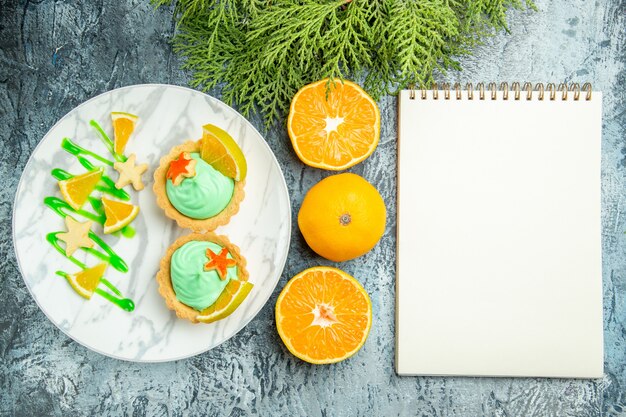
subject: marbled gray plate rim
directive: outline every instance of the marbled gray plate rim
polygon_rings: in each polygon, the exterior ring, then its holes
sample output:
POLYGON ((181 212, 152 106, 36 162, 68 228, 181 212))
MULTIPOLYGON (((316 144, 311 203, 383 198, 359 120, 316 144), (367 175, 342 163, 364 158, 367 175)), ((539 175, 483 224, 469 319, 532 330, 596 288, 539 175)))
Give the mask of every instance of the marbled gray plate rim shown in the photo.
MULTIPOLYGON (((216 344, 198 352, 165 359, 133 359, 119 356, 88 345, 72 335, 52 319, 46 310, 42 307, 24 275, 16 242, 16 214, 15 210, 26 173, 31 167, 33 156, 46 140, 50 140, 50 135, 57 127, 63 121, 79 108, 106 95, 119 91, 148 87, 158 87, 178 89, 195 94, 200 94, 218 102, 238 117, 255 133, 257 138, 268 149, 272 161, 280 174, 282 189, 286 195, 287 213, 291 213, 291 201, 289 197, 289 192, 283 172, 274 153, 263 136, 247 119, 236 110, 217 98, 203 92, 190 88, 178 85, 157 83, 145 83, 126 86, 106 91, 92 97, 76 106, 63 116, 49 129, 31 152, 22 172, 18 183, 13 201, 12 214, 12 244, 20 275, 30 295, 38 307, 53 325, 73 341, 90 350, 105 356, 122 361, 142 363, 161 363, 177 361, 197 356, 217 347, 235 336, 253 320, 267 303, 273 291, 269 294, 267 298, 247 320, 243 320, 233 333, 216 344)), ((272 285, 274 290, 278 284, 286 263, 290 247, 290 239, 288 239, 276 272, 276 276, 272 285)), ((291 216, 289 216, 287 226, 287 236, 291 236, 292 226, 291 216)))

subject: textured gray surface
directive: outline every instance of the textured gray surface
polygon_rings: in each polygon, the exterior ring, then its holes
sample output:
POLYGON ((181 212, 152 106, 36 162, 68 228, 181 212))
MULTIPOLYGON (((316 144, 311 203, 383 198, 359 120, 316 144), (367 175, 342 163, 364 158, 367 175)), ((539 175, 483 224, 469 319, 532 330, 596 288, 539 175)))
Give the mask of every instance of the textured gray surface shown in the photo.
MULTIPOLYGON (((213 415, 409 416, 418 415, 573 416, 626 415, 626 225, 623 212, 625 207, 626 131, 626 1, 618 0, 598 1, 572 0, 538 1, 540 13, 516 13, 511 16, 511 35, 498 35, 477 50, 475 56, 463 60, 465 72, 450 75, 448 81, 589 81, 605 92, 603 147, 603 232, 605 327, 605 377, 598 381, 527 379, 451 378, 398 378, 393 371, 395 203, 395 99, 388 97, 380 102, 383 118, 381 143, 372 157, 352 170, 366 177, 380 189, 391 213, 387 230, 380 244, 364 257, 341 265, 363 282, 372 299, 375 319, 370 337, 361 352, 347 362, 318 368, 298 361, 287 352, 276 335, 272 307, 278 293, 289 277, 306 267, 326 262, 313 255, 294 227, 291 252, 278 289, 258 317, 229 342, 199 357, 168 364, 140 365, 105 358, 72 342, 53 326, 37 308, 18 273, 10 239, 11 208, 18 177, 32 149, 58 118, 86 99, 112 88, 143 82, 186 84, 188 75, 178 70, 179 62, 168 45, 174 29, 169 9, 155 11, 144 0, 38 1, 3 0, 0 6, 0 179, 5 185, 0 191, 0 219, 3 232, 0 247, 0 415, 119 415, 146 416, 213 415)), ((266 135, 284 170, 296 213, 304 192, 327 173, 302 166, 291 151, 284 129, 279 128, 266 135)))

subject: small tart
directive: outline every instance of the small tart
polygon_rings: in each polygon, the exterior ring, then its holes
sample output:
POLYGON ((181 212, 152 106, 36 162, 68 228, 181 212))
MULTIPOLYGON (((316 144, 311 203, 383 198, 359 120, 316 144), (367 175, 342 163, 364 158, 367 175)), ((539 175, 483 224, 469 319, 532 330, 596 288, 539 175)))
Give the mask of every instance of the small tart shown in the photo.
POLYGON ((215 243, 227 249, 231 256, 236 261, 238 281, 248 281, 249 274, 246 268, 246 259, 241 255, 239 247, 231 243, 227 237, 222 235, 217 235, 211 232, 205 233, 195 233, 178 238, 168 249, 166 253, 161 260, 160 265, 160 269, 157 274, 156 278, 159 288, 159 292, 165 300, 167 307, 175 312, 178 317, 196 323, 201 321, 197 319, 203 316, 205 310, 209 310, 211 306, 202 311, 196 310, 179 301, 174 290, 171 277, 171 260, 175 251, 187 243, 193 241, 203 241, 215 243))
POLYGON ((233 194, 228 204, 221 212, 214 216, 206 219, 194 219, 183 214, 174 207, 168 198, 166 190, 167 176, 167 172, 171 162, 175 160, 183 152, 200 152, 202 143, 201 140, 197 141, 190 140, 171 149, 168 155, 161 158, 160 163, 154 174, 154 182, 153 189, 155 193, 158 206, 164 210, 166 216, 176 221, 179 227, 190 229, 196 232, 213 231, 219 226, 227 224, 232 216, 236 214, 239 210, 240 203, 243 199, 245 195, 244 189, 245 181, 235 181, 233 194))

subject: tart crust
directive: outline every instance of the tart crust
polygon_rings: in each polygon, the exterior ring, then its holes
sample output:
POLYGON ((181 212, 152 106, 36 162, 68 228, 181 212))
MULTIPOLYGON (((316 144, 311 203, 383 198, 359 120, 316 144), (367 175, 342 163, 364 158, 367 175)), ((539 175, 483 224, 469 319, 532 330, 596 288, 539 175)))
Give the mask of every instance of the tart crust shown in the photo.
POLYGON ((221 212, 214 216, 207 219, 194 219, 186 216, 179 212, 170 202, 166 192, 166 176, 169 164, 183 152, 200 152, 201 148, 201 140, 195 141, 190 140, 182 144, 174 147, 170 150, 169 154, 161 158, 159 167, 155 170, 153 188, 157 201, 157 205, 163 209, 166 216, 176 221, 179 227, 193 230, 195 232, 213 231, 218 227, 227 224, 232 216, 236 214, 239 210, 239 206, 245 195, 244 189, 245 181, 235 181, 233 195, 229 203, 221 212))
POLYGON ((194 309, 184 304, 177 299, 172 285, 170 272, 171 268, 171 257, 176 250, 186 243, 192 241, 207 241, 216 243, 228 250, 237 263, 237 267, 238 277, 240 281, 247 281, 249 276, 246 266, 246 259, 241 255, 239 247, 231 243, 227 237, 222 235, 217 235, 211 232, 205 233, 195 233, 180 237, 172 243, 163 257, 160 262, 160 269, 156 276, 159 292, 164 299, 168 308, 174 311, 179 318, 185 319, 195 323, 199 323, 197 317, 202 315, 202 312, 194 309))

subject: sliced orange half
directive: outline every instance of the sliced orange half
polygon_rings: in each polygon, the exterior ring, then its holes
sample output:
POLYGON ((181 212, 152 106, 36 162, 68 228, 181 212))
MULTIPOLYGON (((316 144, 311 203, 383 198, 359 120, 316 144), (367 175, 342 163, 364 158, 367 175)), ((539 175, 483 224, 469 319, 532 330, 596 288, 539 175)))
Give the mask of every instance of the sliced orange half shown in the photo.
POLYGON ((99 283, 107 267, 108 263, 101 263, 91 268, 83 270, 75 274, 67 275, 68 282, 77 293, 86 299, 90 299, 99 283))
POLYGON ((102 176, 103 170, 99 168, 80 175, 75 176, 66 180, 59 181, 58 184, 62 195, 66 202, 75 210, 79 210, 84 204, 102 176))
POLYGON ((128 203, 108 199, 103 197, 102 202, 106 218, 103 230, 105 234, 109 234, 118 231, 132 222, 139 212, 139 207, 128 203))
POLYGON ((357 280, 343 271, 336 268, 318 266, 306 270, 293 277, 286 285, 277 299, 275 313, 278 332, 289 351, 297 357, 307 362, 315 364, 326 364, 338 362, 351 357, 363 346, 370 330, 372 319, 372 310, 369 296, 357 280))
POLYGON ((380 115, 378 107, 372 98, 358 85, 349 81, 334 80, 329 86, 329 80, 325 79, 305 86, 296 93, 292 100, 288 120, 288 132, 294 149, 301 161, 310 166, 331 170, 344 170, 362 161, 372 154, 379 142, 380 130, 380 115))
POLYGON ((226 176, 232 178, 237 181, 243 181, 247 173, 247 162, 241 149, 229 133, 218 127, 211 124, 203 125, 203 133, 201 153, 201 158, 220 172, 226 176))
POLYGON ((246 281, 230 280, 222 293, 214 304, 201 312, 201 314, 196 317, 198 321, 209 323, 222 319, 232 314, 247 297, 254 285, 246 281))
POLYGON ((112 112, 111 115, 114 132, 114 149, 115 153, 122 155, 131 135, 135 129, 135 125, 138 119, 138 116, 129 113, 121 112, 112 112))

